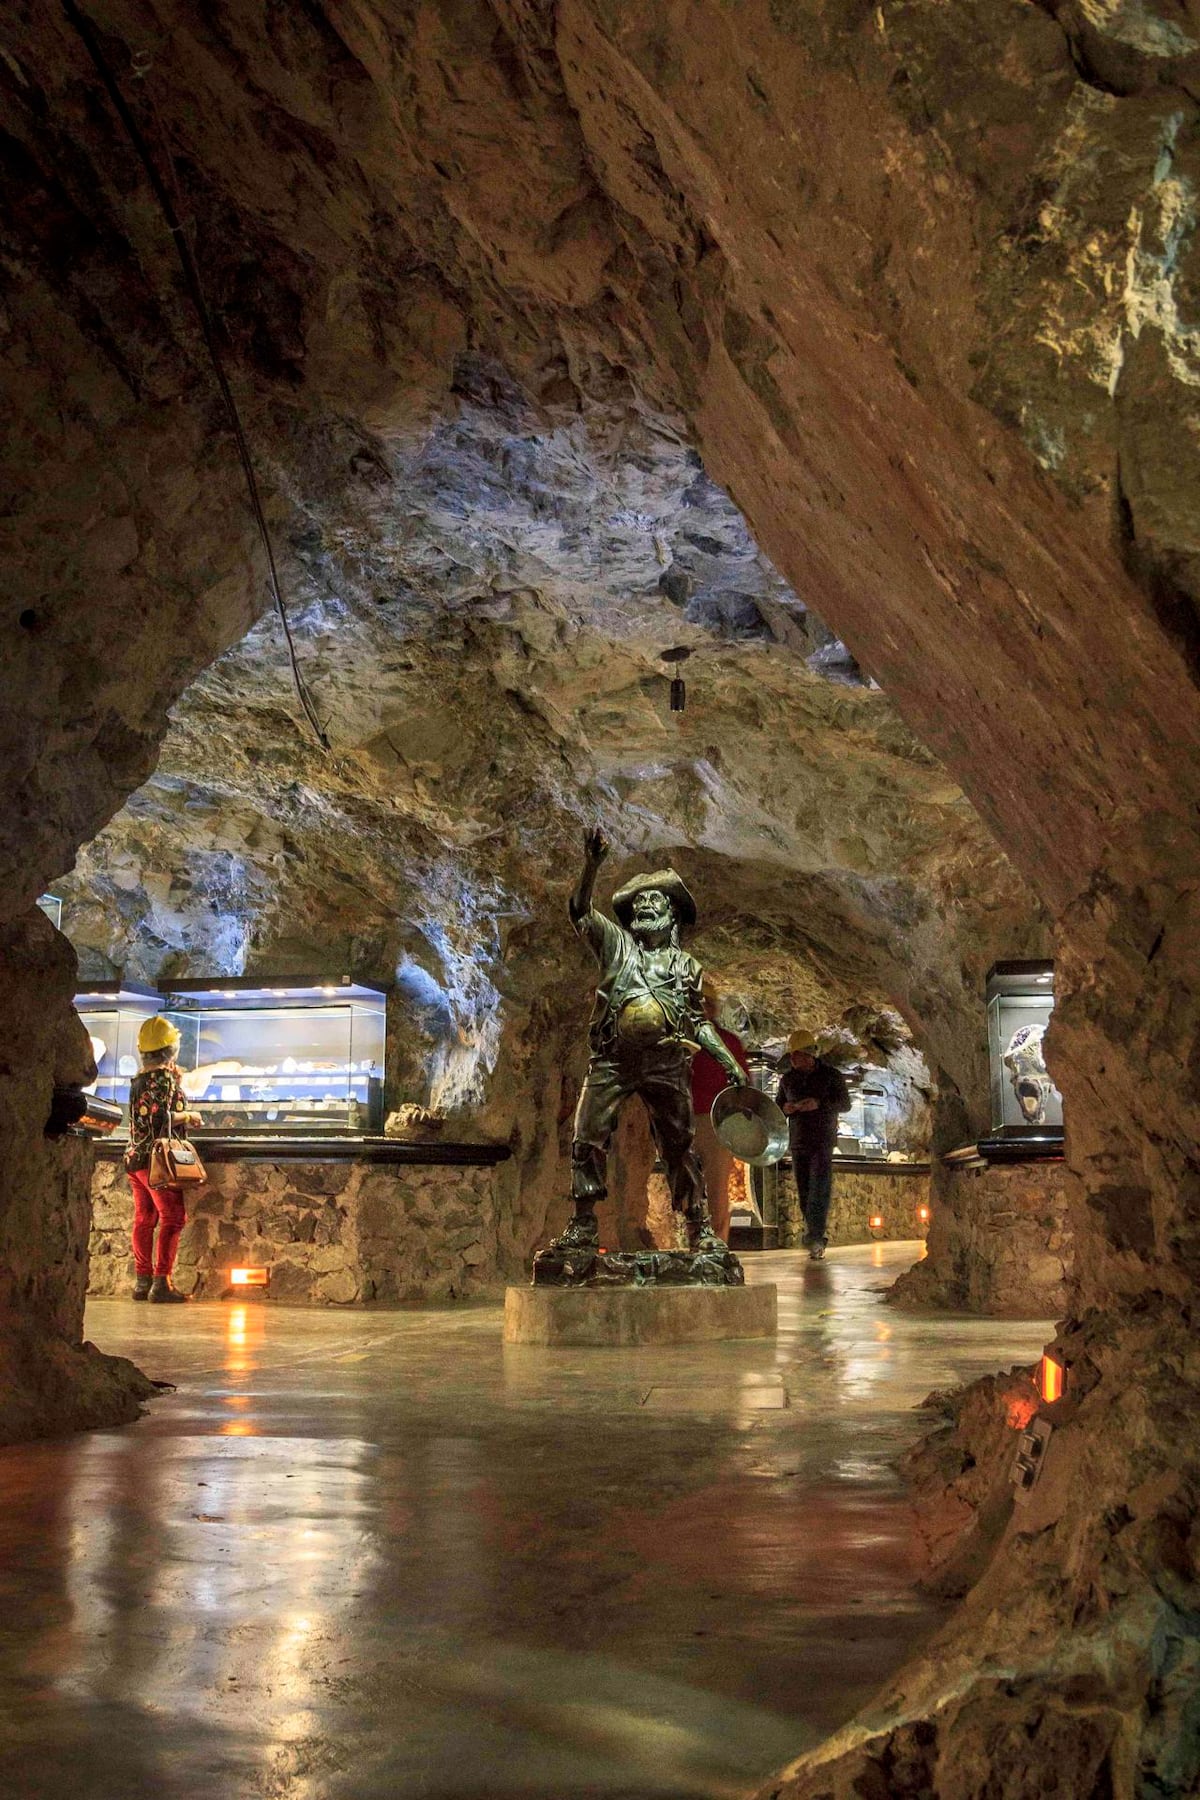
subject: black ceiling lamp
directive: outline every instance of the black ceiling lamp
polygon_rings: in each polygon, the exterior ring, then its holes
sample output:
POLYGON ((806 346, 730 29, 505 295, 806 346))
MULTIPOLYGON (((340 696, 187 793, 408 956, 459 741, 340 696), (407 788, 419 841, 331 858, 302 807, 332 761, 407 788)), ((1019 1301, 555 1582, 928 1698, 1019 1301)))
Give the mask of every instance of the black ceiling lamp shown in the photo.
POLYGON ((661 660, 672 668, 670 684, 670 709, 672 713, 682 713, 686 706, 686 686, 679 668, 692 654, 692 650, 684 645, 663 650, 660 654, 661 660))

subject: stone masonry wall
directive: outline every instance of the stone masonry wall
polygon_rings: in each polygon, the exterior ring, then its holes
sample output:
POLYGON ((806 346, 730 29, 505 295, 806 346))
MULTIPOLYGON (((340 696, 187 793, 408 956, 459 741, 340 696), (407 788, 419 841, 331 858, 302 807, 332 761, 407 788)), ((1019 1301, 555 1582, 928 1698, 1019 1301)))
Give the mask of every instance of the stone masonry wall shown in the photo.
POLYGON ((872 1216, 882 1215, 885 1227, 877 1235, 882 1239, 906 1240, 924 1237, 928 1223, 918 1218, 918 1207, 930 1205, 930 1177, 928 1173, 902 1175, 851 1171, 840 1173, 835 1170, 833 1203, 830 1216, 830 1244, 837 1245, 868 1242, 873 1236, 868 1221, 872 1216))
MULTIPOLYGON (((270 1267, 272 1298, 333 1304, 445 1301, 480 1294, 499 1278, 492 1168, 241 1161, 209 1166, 210 1180, 189 1204, 189 1219, 181 1241, 176 1273, 177 1286, 202 1298, 217 1298, 228 1285, 228 1270, 241 1265, 270 1267)), ((91 1240, 90 1293, 109 1294, 127 1292, 133 1278, 130 1236, 133 1208, 127 1179, 119 1162, 98 1163, 93 1182, 94 1219, 91 1240)))
MULTIPOLYGON (((835 1246, 869 1242, 874 1237, 868 1222, 872 1216, 881 1215, 885 1223, 879 1239, 914 1239, 924 1235, 925 1226, 918 1216, 918 1207, 929 1204, 930 1179, 928 1173, 898 1174, 840 1170, 835 1166, 832 1204, 828 1223, 828 1243, 835 1246)), ((804 1230, 790 1163, 779 1164, 779 1247, 792 1248, 799 1246, 804 1230)))
POLYGON ((1068 1308, 1067 1289, 1073 1262, 1073 1233, 1068 1211, 1068 1173, 1062 1162, 1032 1162, 973 1169, 938 1168, 934 1184, 929 1257, 899 1278, 888 1298, 904 1306, 961 1309, 996 1317, 1057 1318, 1068 1308))

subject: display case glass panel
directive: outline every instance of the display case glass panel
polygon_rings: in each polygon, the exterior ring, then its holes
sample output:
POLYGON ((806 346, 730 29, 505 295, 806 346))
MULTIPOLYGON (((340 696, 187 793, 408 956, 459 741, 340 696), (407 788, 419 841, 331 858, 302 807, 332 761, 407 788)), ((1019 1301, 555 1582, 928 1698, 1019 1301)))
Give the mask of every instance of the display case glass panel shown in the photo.
POLYGON ((379 1128, 385 1048, 385 993, 381 987, 347 982, 258 985, 242 980, 220 983, 181 982, 172 989, 167 1012, 182 1033, 178 1061, 185 1091, 204 1116, 197 1135, 257 1133, 297 1136, 344 1133, 379 1128))
POLYGON ((36 903, 39 909, 44 912, 56 929, 61 929, 62 900, 58 897, 51 894, 42 894, 38 898, 36 903))
POLYGON ((869 1158, 886 1158, 888 1154, 886 1095, 880 1090, 861 1088, 852 1092, 852 1102, 848 1111, 839 1115, 838 1154, 869 1158))
POLYGON ((130 1082, 141 1066, 137 1048, 137 1036, 143 1022, 164 1008, 163 996, 151 989, 115 980, 99 982, 75 994, 75 1009, 88 1033, 98 1071, 97 1080, 84 1090, 122 1106, 123 1125, 112 1134, 114 1138, 127 1134, 130 1082))
POLYGON ((992 1125, 994 1131, 1007 1136, 1061 1134, 1063 1123, 1062 1099, 1049 1074, 1044 1057, 1044 1035, 1052 1014, 1054 1002, 1054 967, 1049 961, 996 963, 988 977, 987 998, 992 1125))

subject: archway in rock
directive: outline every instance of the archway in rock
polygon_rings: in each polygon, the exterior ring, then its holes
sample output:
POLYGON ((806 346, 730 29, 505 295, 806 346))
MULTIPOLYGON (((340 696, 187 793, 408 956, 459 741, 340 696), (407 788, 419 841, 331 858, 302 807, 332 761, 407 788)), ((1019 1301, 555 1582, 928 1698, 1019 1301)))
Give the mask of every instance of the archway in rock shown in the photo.
MULTIPOLYGON (((631 407, 684 418, 712 476, 735 496, 763 546, 945 763, 1056 921, 1060 992, 1051 1056, 1070 1111, 1079 1260, 1065 1351, 1073 1377, 1036 1507, 1003 1540, 957 1623, 866 1727, 790 1779, 789 1792, 847 1792, 862 1779, 953 1795, 1033 1793, 1048 1765, 1081 1794, 1149 1782, 1184 1793, 1198 1774, 1182 1725, 1195 1680, 1194 1453, 1167 1424, 1194 1411, 1191 1322, 1197 1252, 1195 567, 1190 278, 1195 45, 1189 16, 1160 0, 1139 16, 1061 6, 945 7, 749 6, 492 8, 204 13, 97 3, 101 43, 178 179, 278 523, 295 525, 322 491, 369 512, 349 480, 436 412, 458 352, 483 350, 541 404, 606 415, 614 381, 631 407)), ((0 832, 6 926, 4 1133, 3 1334, 18 1393, 61 1389, 78 1299, 78 1245, 46 1242, 45 1206, 78 1176, 36 1136, 52 1072, 79 1070, 65 956, 22 910, 150 772, 168 704, 260 610, 254 541, 163 222, 78 34, 56 13, 17 20, 5 44, 6 170, 9 624, 4 743, 12 803, 0 832)), ((112 1388, 75 1415, 111 1413, 112 1388)))
POLYGON ((983 1126, 983 973, 992 957, 1044 947, 1044 917, 945 772, 905 729, 886 698, 757 550, 741 518, 666 422, 629 416, 619 434, 580 415, 545 420, 504 372, 460 361, 444 418, 401 463, 402 487, 387 487, 378 461, 370 517, 301 533, 304 611, 293 626, 307 681, 334 746, 330 757, 296 734, 276 625, 260 624, 177 702, 158 769, 56 886, 86 976, 309 975, 316 969, 400 983, 388 1104, 416 1100, 517 1146, 510 1262, 474 1266, 473 1283, 516 1271, 545 1232, 566 1185, 558 1113, 570 1109, 581 1066, 591 978, 564 920, 583 823, 600 818, 619 849, 613 883, 647 860, 679 865, 702 903, 698 950, 720 980, 736 970, 767 1005, 776 1037, 798 1022, 838 1035, 853 1011, 899 1006, 940 1073, 945 1133, 983 1126), (673 714, 661 649, 676 639, 689 648, 687 708, 673 714), (390 573, 364 588, 363 567, 390 573))

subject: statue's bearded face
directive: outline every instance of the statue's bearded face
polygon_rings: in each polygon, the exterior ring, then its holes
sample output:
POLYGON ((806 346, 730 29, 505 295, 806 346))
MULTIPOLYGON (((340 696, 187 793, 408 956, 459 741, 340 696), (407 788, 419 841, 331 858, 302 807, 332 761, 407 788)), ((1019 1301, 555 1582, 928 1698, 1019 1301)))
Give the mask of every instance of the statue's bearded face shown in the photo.
POLYGON ((652 946, 667 942, 670 938, 674 919, 673 909, 668 898, 661 890, 653 889, 638 893, 632 905, 630 928, 633 935, 639 942, 652 946))

